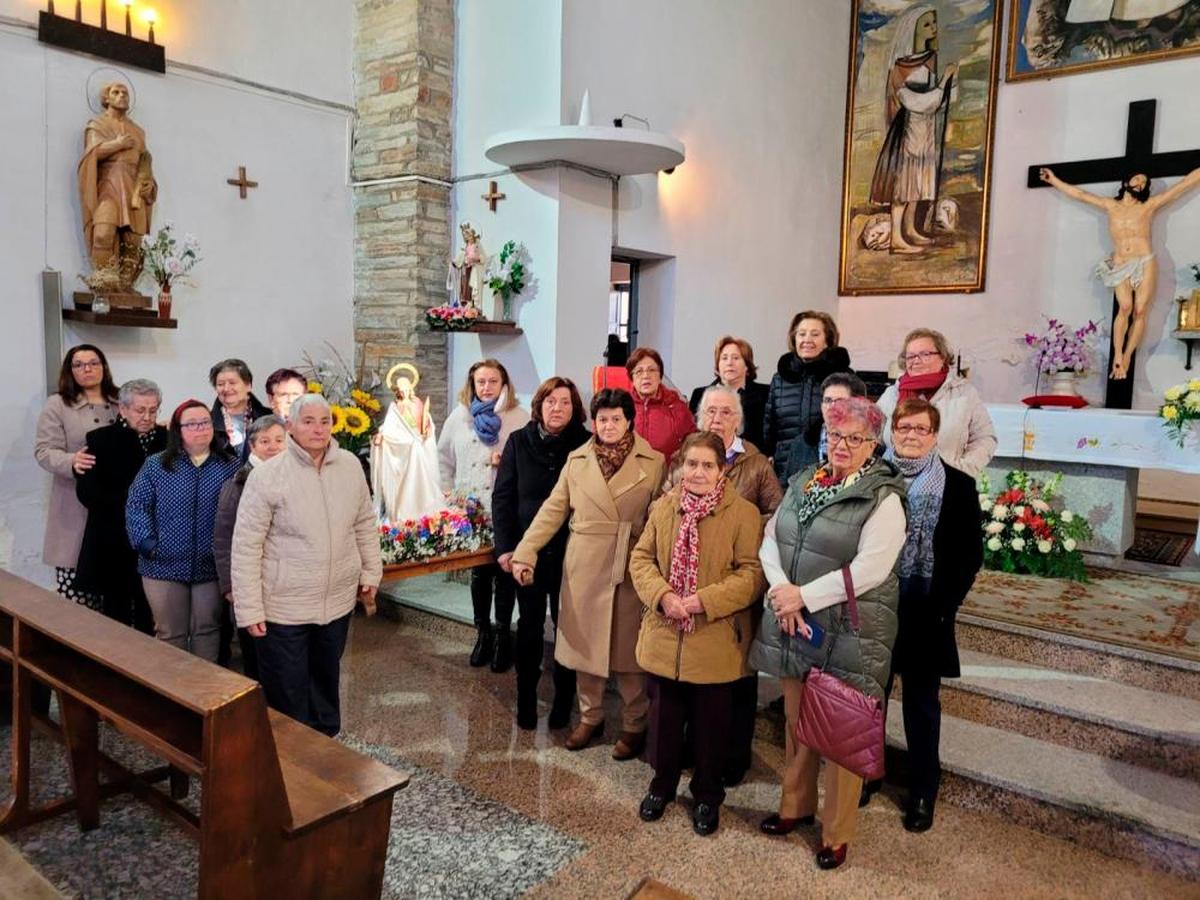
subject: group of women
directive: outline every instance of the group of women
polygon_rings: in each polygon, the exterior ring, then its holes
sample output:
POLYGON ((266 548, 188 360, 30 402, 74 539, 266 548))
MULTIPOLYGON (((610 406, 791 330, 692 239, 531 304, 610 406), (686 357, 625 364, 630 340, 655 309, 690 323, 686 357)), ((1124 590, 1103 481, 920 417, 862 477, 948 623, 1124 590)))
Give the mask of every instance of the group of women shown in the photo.
MULTIPOLYGON (((738 337, 722 336, 714 349, 714 382, 693 392, 689 405, 667 384, 661 355, 642 347, 626 363, 632 390, 603 389, 585 411, 578 391, 568 379, 553 378, 540 385, 527 423, 513 405, 505 406, 513 421, 491 455, 497 567, 514 579, 521 612, 516 645, 518 726, 536 728, 545 613, 548 607, 556 625, 551 729, 570 725, 573 690, 580 715, 564 741, 570 751, 590 746, 604 731, 604 685, 613 678, 622 704, 612 758, 625 761, 645 753, 655 772, 638 812, 645 822, 659 820, 675 798, 682 771, 691 767, 692 829, 703 836, 717 831, 726 788, 740 782, 750 767, 760 672, 780 679, 788 733, 780 806, 759 825, 764 834, 783 835, 816 822, 820 757, 794 737, 808 672, 815 665, 883 701, 897 674, 906 682, 902 700, 913 774, 904 827, 921 832, 932 825, 938 778, 939 678, 958 675, 953 619, 979 568, 982 554, 974 478, 992 456, 996 443, 984 405, 972 386, 953 370, 953 354, 938 332, 919 328, 905 339, 899 358, 904 373, 876 404, 868 400, 828 314, 804 311, 791 322, 788 347, 767 387, 757 382, 752 347, 738 337)), ((859 776, 826 760, 818 866, 833 869, 845 861, 859 806, 873 791, 859 776)), ((468 424, 476 404, 515 393, 501 364, 486 359, 473 368, 455 415, 468 424)), ((492 570, 472 577, 483 654, 493 641, 487 596, 473 578, 490 579, 501 633, 508 632, 504 580, 492 570)))

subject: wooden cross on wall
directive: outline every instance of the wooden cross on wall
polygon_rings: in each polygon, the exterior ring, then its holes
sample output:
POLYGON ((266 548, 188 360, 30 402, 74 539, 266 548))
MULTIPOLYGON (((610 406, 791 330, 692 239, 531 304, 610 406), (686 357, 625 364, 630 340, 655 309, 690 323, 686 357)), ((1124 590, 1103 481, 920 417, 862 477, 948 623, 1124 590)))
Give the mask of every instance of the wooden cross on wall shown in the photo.
POLYGON ((241 199, 247 199, 247 188, 256 188, 259 182, 246 180, 246 166, 238 166, 238 177, 235 179, 227 179, 227 184, 238 187, 241 199))
MULTIPOLYGON (((1150 99, 1130 102, 1124 156, 1069 162, 1045 163, 1029 166, 1027 188, 1042 188, 1050 186, 1040 179, 1039 170, 1044 167, 1050 168, 1062 181, 1072 184, 1087 184, 1122 181, 1135 174, 1145 174, 1149 179, 1185 175, 1200 166, 1200 149, 1154 153, 1154 137, 1157 101, 1150 99)), ((1116 409, 1131 409, 1132 403, 1135 359, 1131 358, 1128 377, 1118 380, 1108 379, 1105 406, 1116 409)), ((1113 316, 1117 313, 1117 304, 1114 297, 1113 316)), ((1114 354, 1110 338, 1109 359, 1114 354)))
POLYGON ((480 197, 488 202, 490 211, 495 212, 498 200, 506 199, 506 194, 497 191, 497 181, 490 181, 489 184, 488 192, 480 197))

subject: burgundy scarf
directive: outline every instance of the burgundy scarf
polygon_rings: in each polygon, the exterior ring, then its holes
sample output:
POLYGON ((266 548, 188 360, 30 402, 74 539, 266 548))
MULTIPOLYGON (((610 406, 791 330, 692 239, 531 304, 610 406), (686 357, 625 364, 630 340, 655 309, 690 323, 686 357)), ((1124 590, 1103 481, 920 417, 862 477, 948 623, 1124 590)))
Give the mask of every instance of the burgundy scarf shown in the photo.
POLYGON ((726 482, 723 477, 713 490, 703 495, 693 494, 685 488, 681 488, 680 508, 682 516, 672 549, 670 562, 669 583, 673 592, 684 598, 696 593, 700 555, 698 524, 700 520, 713 513, 723 498, 726 482))
POLYGON ((905 374, 900 377, 898 385, 900 401, 917 397, 928 399, 939 390, 949 374, 948 368, 944 368, 937 372, 918 375, 905 374))
POLYGON ((622 467, 633 448, 635 441, 635 433, 631 427, 622 438, 614 444, 604 444, 598 437, 593 440, 594 451, 605 481, 610 481, 614 474, 622 467))

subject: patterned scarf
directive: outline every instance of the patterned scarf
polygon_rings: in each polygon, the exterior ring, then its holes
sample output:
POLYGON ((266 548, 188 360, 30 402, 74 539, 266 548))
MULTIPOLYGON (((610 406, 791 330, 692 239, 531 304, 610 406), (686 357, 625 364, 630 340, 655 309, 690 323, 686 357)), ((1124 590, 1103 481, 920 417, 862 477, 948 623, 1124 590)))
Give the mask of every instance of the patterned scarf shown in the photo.
POLYGON ((614 444, 605 444, 597 437, 593 438, 593 448, 605 482, 609 481, 623 465, 633 448, 635 441, 635 434, 631 427, 619 441, 614 444))
POLYGON ((860 469, 846 477, 839 479, 833 474, 832 467, 828 464, 818 468, 810 480, 804 485, 797 507, 797 516, 799 525, 804 526, 813 518, 843 490, 853 484, 872 468, 874 461, 873 457, 868 459, 860 469))
POLYGON ((495 411, 496 400, 484 402, 477 397, 471 401, 469 409, 472 416, 475 433, 481 442, 487 446, 494 446, 498 443, 501 426, 501 418, 495 411))
POLYGON ((934 567, 934 534, 941 510, 946 480, 945 466, 935 448, 922 458, 910 459, 896 456, 893 448, 889 448, 884 458, 893 463, 909 484, 907 513, 908 521, 906 542, 899 557, 898 569, 901 580, 920 579, 923 592, 927 592, 932 579, 934 567))
POLYGON ((700 520, 713 513, 723 498, 726 482, 722 477, 714 489, 707 494, 696 495, 684 488, 680 488, 680 509, 682 517, 671 551, 669 581, 672 590, 683 599, 696 593, 700 555, 698 524, 700 520))

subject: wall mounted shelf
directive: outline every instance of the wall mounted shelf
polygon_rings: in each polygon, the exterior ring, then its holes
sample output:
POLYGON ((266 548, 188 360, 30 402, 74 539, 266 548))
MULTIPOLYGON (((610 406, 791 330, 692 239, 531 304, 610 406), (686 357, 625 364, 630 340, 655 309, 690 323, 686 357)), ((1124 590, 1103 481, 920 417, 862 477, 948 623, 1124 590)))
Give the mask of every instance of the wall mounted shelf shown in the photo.
POLYGON ((173 329, 177 328, 178 322, 174 318, 160 319, 156 310, 141 310, 125 309, 118 312, 96 313, 89 310, 71 309, 63 308, 62 313, 62 320, 98 325, 127 327, 173 329))
POLYGON ((566 125, 512 130, 494 135, 486 142, 485 155, 491 161, 514 168, 557 162, 565 162, 617 176, 653 173, 680 165, 685 159, 684 145, 669 135, 639 129, 584 125, 566 125))

